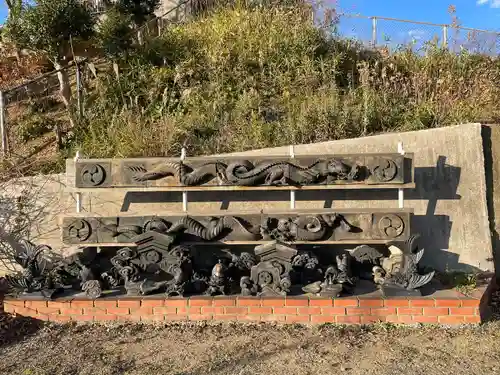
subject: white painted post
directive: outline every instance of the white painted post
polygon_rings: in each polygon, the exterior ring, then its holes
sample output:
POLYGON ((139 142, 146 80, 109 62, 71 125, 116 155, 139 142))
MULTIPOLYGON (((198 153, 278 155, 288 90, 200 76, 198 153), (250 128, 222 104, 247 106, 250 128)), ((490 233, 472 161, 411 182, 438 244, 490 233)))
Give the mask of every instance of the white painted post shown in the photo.
POLYGON ((372 17, 372 46, 375 47, 377 43, 377 19, 376 17, 372 17))
POLYGON ((448 27, 447 25, 443 25, 443 37, 442 46, 445 48, 449 47, 448 46, 448 27))
MULTIPOLYGON (((187 212, 188 208, 188 198, 187 191, 183 191, 182 194, 182 208, 184 212, 187 212)), ((181 150, 181 158, 180 156, 181 162, 185 160, 186 154, 186 149, 183 147, 181 150)))
MULTIPOLYGON (((78 192, 76 194, 76 212, 79 213, 80 213, 82 208, 81 194, 82 193, 78 192)), ((78 151, 77 150, 75 157, 74 156, 75 165, 78 160, 79 160, 80 156, 80 152, 78 151)), ((76 170, 76 165, 75 168, 76 170)))
MULTIPOLYGON (((398 190, 398 202, 399 208, 404 208, 404 189, 400 188, 398 190)), ((403 146, 403 144, 400 140, 400 142, 398 142, 398 153, 400 153, 402 155, 406 154, 405 153, 403 146)))
MULTIPOLYGON (((291 209, 295 209, 296 203, 296 199, 295 190, 290 190, 290 207, 291 209)), ((294 147, 292 144, 289 149, 290 157, 291 158, 293 159, 295 156, 294 151, 294 147)))

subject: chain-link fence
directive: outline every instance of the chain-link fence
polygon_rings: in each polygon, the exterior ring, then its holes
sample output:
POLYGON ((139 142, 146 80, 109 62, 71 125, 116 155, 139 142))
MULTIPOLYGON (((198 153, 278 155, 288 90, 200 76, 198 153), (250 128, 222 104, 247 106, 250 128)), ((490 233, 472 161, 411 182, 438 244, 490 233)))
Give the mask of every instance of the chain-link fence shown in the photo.
POLYGON ((383 17, 371 17, 353 14, 339 14, 337 30, 340 36, 357 40, 367 45, 376 46, 383 46, 393 50, 403 47, 410 47, 417 51, 422 51, 427 45, 432 44, 448 48, 454 52, 466 51, 494 56, 500 55, 500 32, 474 29, 453 25, 427 23, 383 17))

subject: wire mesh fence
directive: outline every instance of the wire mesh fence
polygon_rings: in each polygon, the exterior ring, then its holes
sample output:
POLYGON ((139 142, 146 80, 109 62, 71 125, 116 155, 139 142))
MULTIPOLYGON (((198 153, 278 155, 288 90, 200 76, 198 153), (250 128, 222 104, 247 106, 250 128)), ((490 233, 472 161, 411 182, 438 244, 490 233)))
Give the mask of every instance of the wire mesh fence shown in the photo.
MULTIPOLYGON (((44 75, 36 79, 2 92, 3 106, 3 119, 1 123, 2 137, 2 154, 7 157, 2 161, 15 163, 20 169, 22 165, 31 166, 30 158, 34 155, 42 152, 48 148, 57 147, 57 142, 60 142, 63 133, 68 129, 70 121, 68 109, 61 97, 61 93, 58 74, 63 74, 69 82, 69 89, 76 93, 77 89, 75 66, 70 66, 62 69, 58 72, 44 75)), ((48 151, 46 155, 52 155, 48 151)))
POLYGON ((338 14, 338 22, 337 31, 340 36, 356 40, 370 46, 383 46, 392 50, 402 47, 410 47, 417 51, 421 51, 429 44, 437 45, 458 53, 465 50, 469 52, 496 56, 500 54, 500 32, 468 28, 455 25, 437 24, 382 17, 371 17, 354 14, 338 14))

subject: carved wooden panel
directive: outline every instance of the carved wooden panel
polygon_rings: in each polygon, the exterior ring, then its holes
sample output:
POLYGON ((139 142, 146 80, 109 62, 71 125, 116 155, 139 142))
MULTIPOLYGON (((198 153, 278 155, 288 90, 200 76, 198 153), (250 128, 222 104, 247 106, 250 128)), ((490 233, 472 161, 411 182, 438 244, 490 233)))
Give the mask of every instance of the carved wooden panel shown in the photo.
MULTIPOLYGON (((384 296, 399 296, 420 295, 418 289, 430 282, 435 273, 419 274, 417 266, 425 251, 419 248, 415 234, 404 242, 394 241, 384 250, 364 245, 358 246, 351 251, 329 252, 321 256, 313 251, 300 250, 292 244, 284 244, 274 241, 244 249, 234 249, 241 246, 187 246, 179 241, 176 234, 162 233, 160 226, 138 235, 133 246, 118 246, 98 251, 96 247, 86 247, 75 253, 62 259, 50 257, 51 247, 20 240, 14 258, 24 271, 6 274, 7 291, 14 294, 22 294, 22 299, 31 296, 38 300, 55 298, 64 296, 73 298, 83 291, 89 299, 95 299, 108 294, 119 295, 125 290, 128 296, 140 296, 163 293, 165 297, 189 295, 233 295, 284 296, 289 293, 333 297, 348 294, 356 294, 355 285, 360 278, 370 279, 379 286, 384 296)), ((366 286, 358 290, 366 294, 366 286)))
POLYGON ((94 244, 107 245, 136 243, 139 235, 151 230, 174 235, 183 242, 196 243, 240 243, 244 244, 259 243, 275 240, 286 243, 382 243, 392 240, 406 240, 410 233, 410 218, 411 210, 345 210, 337 212, 325 209, 312 211, 253 213, 220 213, 212 215, 192 214, 177 214, 150 216, 95 217, 64 217, 63 222, 63 242, 67 244, 94 244))
POLYGON ((383 186, 413 183, 412 162, 413 154, 364 154, 299 156, 295 158, 281 157, 266 158, 260 157, 237 158, 233 157, 206 157, 188 158, 184 160, 168 158, 112 159, 95 160, 91 159, 81 159, 75 163, 75 188, 104 188, 108 187, 137 188, 168 188, 174 190, 183 190, 207 187, 245 188, 249 189, 256 188, 309 188, 313 187, 326 188, 330 186, 357 186, 378 185, 383 186))

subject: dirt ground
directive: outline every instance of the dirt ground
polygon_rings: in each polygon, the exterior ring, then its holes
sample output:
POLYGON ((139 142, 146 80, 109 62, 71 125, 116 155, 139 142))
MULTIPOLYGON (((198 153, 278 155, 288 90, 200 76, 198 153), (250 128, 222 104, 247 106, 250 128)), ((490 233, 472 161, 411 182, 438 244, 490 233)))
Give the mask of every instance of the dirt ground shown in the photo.
POLYGON ((139 325, 66 325, 62 326, 38 324, 26 318, 10 319, 4 318, 0 331, 0 374, 38 375, 43 374, 169 374, 186 375, 229 374, 233 375, 278 374, 382 374, 387 375, 480 374, 500 374, 500 323, 493 323, 471 329, 399 328, 388 326, 375 326, 369 329, 326 326, 311 328, 300 326, 281 326, 266 324, 176 324, 159 327, 139 325))

